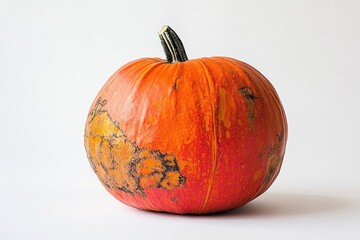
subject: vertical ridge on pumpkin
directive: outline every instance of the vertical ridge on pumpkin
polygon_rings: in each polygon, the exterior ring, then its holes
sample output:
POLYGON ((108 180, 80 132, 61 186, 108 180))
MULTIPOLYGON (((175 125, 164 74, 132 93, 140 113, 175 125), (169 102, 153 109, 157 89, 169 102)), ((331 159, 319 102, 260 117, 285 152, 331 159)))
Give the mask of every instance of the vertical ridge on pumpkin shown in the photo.
POLYGON ((133 68, 134 64, 135 64, 137 65, 139 69, 146 65, 153 62, 153 59, 149 58, 142 58, 144 59, 135 60, 126 64, 119 69, 113 74, 111 76, 101 90, 106 92, 113 87, 113 83, 116 82, 118 78, 120 73, 122 73, 130 71, 134 71, 133 68), (141 62, 141 66, 136 63, 141 62))
MULTIPOLYGON (((209 200, 216 171, 217 165, 217 144, 216 115, 215 108, 214 99, 212 99, 211 103, 213 126, 213 130, 212 151, 212 161, 211 176, 209 177, 208 186, 204 202, 200 211, 200 213, 203 213, 209 200)), ((202 67, 205 73, 205 79, 207 82, 208 86, 209 96, 215 95, 214 94, 214 82, 211 76, 207 67, 202 61, 203 60, 199 59, 197 61, 202 67)))
MULTIPOLYGON (((136 94, 138 88, 145 77, 153 70, 158 66, 162 64, 161 62, 157 62, 147 66, 147 67, 135 80, 133 85, 129 92, 129 93, 125 102, 124 106, 132 106, 132 104, 129 104, 129 103, 136 94)), ((141 128, 140 123, 134 127, 134 141, 137 141, 138 137, 138 133, 140 128, 141 128)))

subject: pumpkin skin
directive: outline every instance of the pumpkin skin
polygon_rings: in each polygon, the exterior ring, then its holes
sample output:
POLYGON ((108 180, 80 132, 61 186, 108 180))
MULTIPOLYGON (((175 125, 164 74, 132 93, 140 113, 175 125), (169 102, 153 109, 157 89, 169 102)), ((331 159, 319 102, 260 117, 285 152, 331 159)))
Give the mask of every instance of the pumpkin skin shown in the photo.
POLYGON ((203 214, 229 210, 242 206, 266 191, 278 175, 284 155, 287 136, 287 126, 285 114, 277 93, 269 81, 255 69, 246 63, 227 57, 211 57, 171 63, 158 58, 144 58, 129 63, 115 72, 102 88, 92 105, 87 120, 85 130, 85 147, 91 166, 105 188, 117 199, 129 206, 141 209, 182 214, 203 214))

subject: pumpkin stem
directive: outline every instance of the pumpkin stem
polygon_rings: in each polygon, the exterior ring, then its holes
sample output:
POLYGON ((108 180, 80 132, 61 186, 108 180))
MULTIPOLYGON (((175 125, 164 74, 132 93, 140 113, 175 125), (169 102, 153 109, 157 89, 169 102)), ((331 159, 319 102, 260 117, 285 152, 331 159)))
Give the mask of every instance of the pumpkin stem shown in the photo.
POLYGON ((180 39, 173 29, 172 29, 168 26, 164 25, 159 34, 159 35, 166 57, 167 63, 183 62, 187 60, 188 60, 184 47, 180 39))

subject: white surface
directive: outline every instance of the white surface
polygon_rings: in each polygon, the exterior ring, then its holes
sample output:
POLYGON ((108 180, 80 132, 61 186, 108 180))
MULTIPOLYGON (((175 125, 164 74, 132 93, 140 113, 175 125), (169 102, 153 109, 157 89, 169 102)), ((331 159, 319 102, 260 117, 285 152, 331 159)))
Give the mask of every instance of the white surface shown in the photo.
POLYGON ((310 239, 359 239, 360 213, 360 161, 359 157, 360 87, 360 5, 359 1, 155 1, 34 1, 0 0, 0 101, 1 105, 0 172, 0 239, 196 239, 310 239), (289 124, 289 141, 283 167, 279 177, 267 193, 243 208, 229 213, 207 216, 181 216, 143 212, 126 207, 111 197, 102 187, 88 164, 83 147, 83 130, 88 109, 97 92, 111 74, 128 61, 143 57, 164 57, 157 34, 163 24, 168 24, 176 30, 184 42, 189 58, 218 55, 229 56, 246 61, 262 72, 275 86, 286 110, 289 124))

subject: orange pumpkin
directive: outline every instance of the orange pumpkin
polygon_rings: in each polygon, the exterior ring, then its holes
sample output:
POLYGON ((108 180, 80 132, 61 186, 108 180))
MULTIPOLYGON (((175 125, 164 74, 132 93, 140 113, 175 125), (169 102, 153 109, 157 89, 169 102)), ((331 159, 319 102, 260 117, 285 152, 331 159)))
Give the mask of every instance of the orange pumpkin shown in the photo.
POLYGON ((188 60, 183 45, 174 31, 166 25, 159 34, 168 60, 149 58, 140 59, 127 64, 114 73, 102 88, 91 107, 85 127, 85 146, 90 164, 105 188, 116 198, 127 205, 141 209, 186 214, 202 214, 222 211, 236 208, 245 204, 266 191, 278 175, 283 159, 287 136, 287 124, 284 110, 274 87, 261 73, 246 63, 227 57, 216 57, 188 60))

